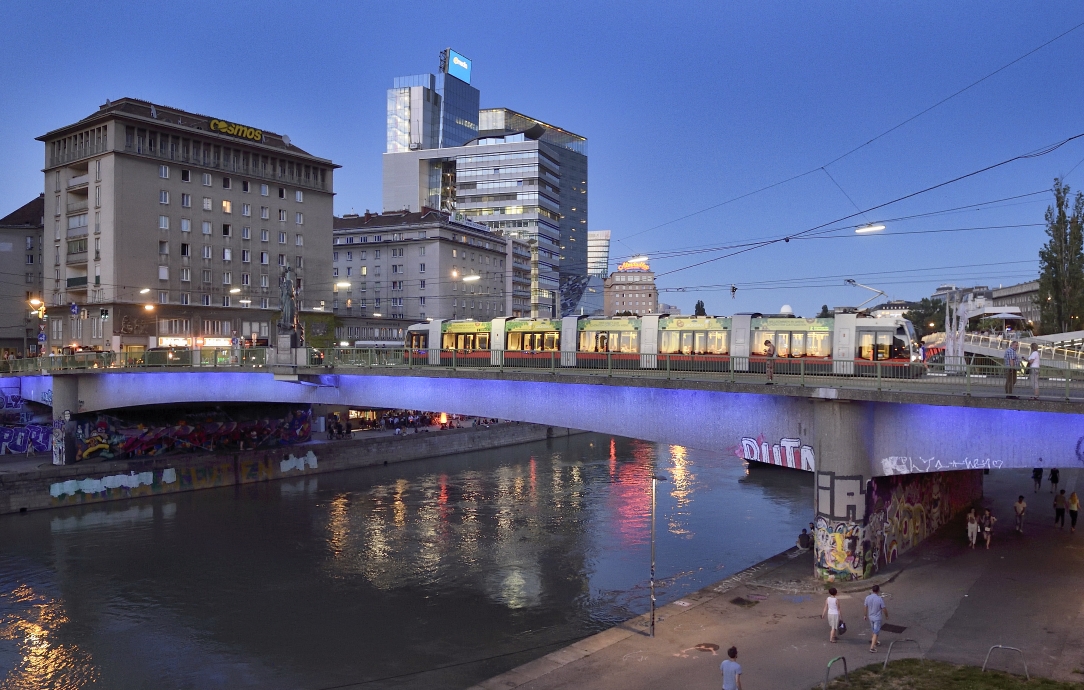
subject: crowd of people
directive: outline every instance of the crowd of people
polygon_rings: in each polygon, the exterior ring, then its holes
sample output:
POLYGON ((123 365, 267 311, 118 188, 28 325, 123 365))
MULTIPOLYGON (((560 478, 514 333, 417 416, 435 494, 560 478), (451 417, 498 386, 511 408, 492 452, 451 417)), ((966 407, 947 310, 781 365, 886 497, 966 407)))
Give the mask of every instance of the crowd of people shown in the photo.
POLYGON ((434 429, 442 430, 478 426, 488 427, 499 422, 494 418, 478 418, 452 414, 424 412, 413 410, 387 410, 373 417, 356 420, 344 419, 340 413, 330 412, 325 416, 325 428, 328 440, 336 440, 352 438, 353 432, 371 430, 390 431, 397 436, 413 433, 427 432, 434 429))

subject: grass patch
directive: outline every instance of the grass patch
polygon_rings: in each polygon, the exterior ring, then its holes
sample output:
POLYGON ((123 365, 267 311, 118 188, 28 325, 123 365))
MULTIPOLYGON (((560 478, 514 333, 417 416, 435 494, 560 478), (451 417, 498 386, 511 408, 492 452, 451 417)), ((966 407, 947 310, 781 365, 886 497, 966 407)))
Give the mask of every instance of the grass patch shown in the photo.
MULTIPOLYGON (((1022 664, 1019 676, 996 671, 981 672, 981 667, 953 665, 949 663, 916 659, 902 659, 890 662, 883 672, 880 663, 852 671, 848 680, 841 675, 830 682, 827 687, 842 690, 1081 690, 1080 683, 1068 683, 1033 677, 1030 682, 1024 681, 1022 664)), ((840 661, 833 668, 832 674, 843 673, 840 661)), ((819 690, 822 686, 818 683, 813 690, 819 690)))

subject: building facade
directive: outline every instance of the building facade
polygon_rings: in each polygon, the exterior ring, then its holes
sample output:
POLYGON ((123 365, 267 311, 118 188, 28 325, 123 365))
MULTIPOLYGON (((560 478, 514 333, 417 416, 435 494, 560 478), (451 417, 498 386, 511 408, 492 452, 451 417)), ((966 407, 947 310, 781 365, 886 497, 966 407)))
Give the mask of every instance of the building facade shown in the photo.
POLYGON ((484 320, 511 315, 517 309, 522 311, 522 300, 526 298, 529 311, 529 249, 521 242, 509 252, 510 238, 505 238, 476 223, 454 219, 437 210, 426 208, 418 212, 402 211, 379 214, 347 215, 334 220, 334 243, 330 275, 333 288, 332 313, 344 324, 354 328, 353 319, 389 319, 411 323, 433 319, 470 319, 484 320))
POLYGON ((609 259, 611 231, 607 230, 587 231, 587 258, 588 274, 605 279, 609 274, 609 259))
POLYGON ((1040 310, 1037 303, 1039 291, 1039 280, 1014 285, 992 289, 992 299, 995 307, 1011 306, 1020 308, 1020 314, 1025 320, 1027 328, 1034 330, 1040 326, 1041 319, 1040 310))
POLYGON ((130 98, 106 103, 90 116, 37 138, 45 144, 46 255, 45 297, 49 305, 49 348, 54 352, 66 347, 111 350, 137 350, 153 347, 226 346, 239 337, 261 344, 272 341, 280 310, 280 281, 289 267, 300 296, 302 314, 325 311, 331 304, 332 207, 334 163, 299 149, 284 135, 130 98))
POLYGON ((637 316, 658 313, 658 294, 654 280, 654 275, 646 262, 626 262, 607 278, 604 284, 604 293, 605 315, 610 316, 627 313, 637 316))
POLYGON ((34 356, 38 351, 39 320, 31 300, 41 300, 43 275, 44 194, 0 219, 0 271, 6 278, 0 282, 0 299, 5 307, 0 312, 0 358, 34 356))

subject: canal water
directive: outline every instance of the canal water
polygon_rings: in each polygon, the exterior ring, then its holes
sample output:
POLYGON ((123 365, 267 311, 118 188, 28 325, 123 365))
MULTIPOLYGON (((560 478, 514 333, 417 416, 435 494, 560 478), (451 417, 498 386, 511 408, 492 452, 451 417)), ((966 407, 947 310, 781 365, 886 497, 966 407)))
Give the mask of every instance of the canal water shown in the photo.
POLYGON ((647 611, 651 485, 653 471, 671 478, 658 486, 657 555, 661 602, 672 601, 792 546, 796 535, 812 518, 812 474, 778 468, 745 466, 730 453, 711 453, 596 434, 584 434, 539 443, 307 478, 118 503, 0 517, 0 688, 275 688, 309 690, 337 688, 462 688, 647 611))

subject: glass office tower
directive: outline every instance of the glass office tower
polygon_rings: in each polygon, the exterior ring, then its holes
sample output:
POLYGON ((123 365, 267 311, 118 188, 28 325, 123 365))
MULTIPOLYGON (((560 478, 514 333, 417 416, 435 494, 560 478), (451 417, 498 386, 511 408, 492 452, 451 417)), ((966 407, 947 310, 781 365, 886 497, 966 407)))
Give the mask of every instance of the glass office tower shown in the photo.
POLYGON ((588 231, 588 273, 592 276, 597 276, 604 279, 609 276, 608 266, 611 234, 610 230, 588 231))
MULTIPOLYGON (((470 78, 469 66, 465 71, 457 68, 455 73, 462 75, 462 79, 443 70, 437 75, 425 74, 394 78, 392 88, 387 91, 387 153, 460 146, 475 138, 478 133, 480 92, 463 79, 470 78)), ((459 64, 470 63, 450 49, 459 64)))

